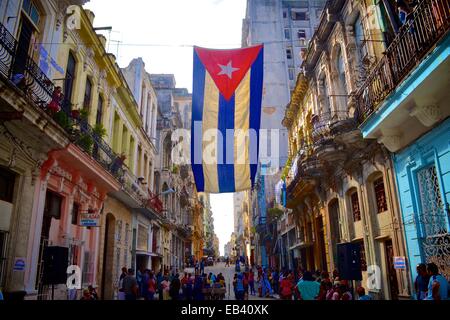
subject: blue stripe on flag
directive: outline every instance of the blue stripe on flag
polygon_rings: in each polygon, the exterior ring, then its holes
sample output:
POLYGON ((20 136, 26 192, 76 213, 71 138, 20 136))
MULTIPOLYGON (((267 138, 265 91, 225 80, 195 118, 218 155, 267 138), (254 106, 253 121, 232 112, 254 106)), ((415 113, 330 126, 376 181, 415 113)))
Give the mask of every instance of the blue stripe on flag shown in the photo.
POLYGON ((220 93, 219 104, 218 129, 221 133, 223 138, 223 147, 218 149, 218 166, 217 164, 218 176, 219 190, 221 193, 226 192, 235 192, 234 161, 234 134, 227 138, 227 129, 234 129, 235 105, 235 96, 234 94, 228 102, 220 93), (228 151, 228 157, 226 156, 228 151))
POLYGON ((204 91, 205 85, 205 76, 206 72, 203 64, 200 60, 195 50, 194 51, 193 93, 192 102, 191 145, 191 164, 198 192, 204 192, 204 178, 202 160, 202 138, 203 134, 201 125, 203 117, 204 91))
POLYGON ((264 48, 261 48, 257 58, 251 67, 250 84, 250 129, 254 129, 256 132, 256 141, 254 141, 253 135, 250 135, 250 144, 249 142, 250 150, 250 162, 251 182, 253 187, 257 170, 258 165, 259 147, 259 135, 261 112, 263 80, 263 68, 264 48))

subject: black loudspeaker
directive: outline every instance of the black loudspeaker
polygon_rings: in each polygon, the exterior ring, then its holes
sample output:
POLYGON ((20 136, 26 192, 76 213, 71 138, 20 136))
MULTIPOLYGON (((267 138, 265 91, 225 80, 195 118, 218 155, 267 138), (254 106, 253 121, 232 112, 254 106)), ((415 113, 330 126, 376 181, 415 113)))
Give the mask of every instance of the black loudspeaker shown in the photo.
POLYGON ((339 275, 341 280, 362 280, 361 265, 360 248, 360 244, 346 243, 337 245, 338 261, 338 267, 339 275))
POLYGON ((44 264, 43 273, 43 282, 45 285, 58 284, 65 284, 67 281, 68 255, 68 248, 53 246, 45 247, 43 254, 43 260, 44 264))

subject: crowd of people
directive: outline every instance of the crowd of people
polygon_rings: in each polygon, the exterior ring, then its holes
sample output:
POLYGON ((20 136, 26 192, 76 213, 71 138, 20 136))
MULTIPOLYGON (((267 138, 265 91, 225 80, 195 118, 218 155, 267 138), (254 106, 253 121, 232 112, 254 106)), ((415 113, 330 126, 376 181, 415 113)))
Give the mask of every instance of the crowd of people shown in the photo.
POLYGON ((150 270, 144 270, 139 272, 139 276, 135 277, 133 269, 127 269, 123 267, 119 282, 119 291, 118 300, 135 300, 139 299, 150 300, 205 300, 205 289, 212 288, 225 288, 225 279, 222 273, 216 275, 212 273, 199 273, 194 275, 186 272, 181 276, 177 271, 170 273, 161 271, 156 274, 150 270))
MULTIPOLYGON (((283 300, 371 300, 375 299, 361 286, 352 287, 352 282, 341 278, 338 271, 334 270, 331 275, 327 271, 287 270, 279 270, 272 268, 263 268, 259 266, 250 266, 245 260, 242 268, 240 258, 235 262, 235 270, 234 277, 231 283, 236 300, 247 300, 251 296, 262 298, 274 298, 278 297, 283 300)), ((214 288, 227 290, 224 274, 205 273, 200 265, 194 274, 184 272, 181 276, 177 269, 170 272, 166 269, 155 274, 152 270, 139 270, 136 276, 133 269, 122 268, 122 273, 119 279, 118 300, 135 300, 139 299, 150 300, 206 300, 212 298, 207 294, 214 288)), ((438 267, 433 263, 417 265, 417 275, 414 285, 417 300, 447 300, 449 287, 447 279, 439 273, 438 267)), ((95 289, 91 286, 83 291, 82 300, 98 300, 99 298, 95 289)))
MULTIPOLYGON (((331 275, 325 271, 317 271, 313 272, 299 269, 296 273, 290 270, 279 271, 275 269, 263 269, 257 266, 258 274, 258 297, 272 297, 275 293, 283 300, 371 300, 375 299, 369 294, 368 294, 363 286, 352 287, 352 282, 341 278, 338 271, 335 269, 331 275)), ((416 300, 448 300, 449 285, 447 279, 439 273, 437 265, 433 263, 421 264, 417 265, 417 277, 415 283, 416 300)), ((254 279, 251 271, 249 278, 254 279)), ((245 290, 245 279, 244 282, 244 292, 245 290)))

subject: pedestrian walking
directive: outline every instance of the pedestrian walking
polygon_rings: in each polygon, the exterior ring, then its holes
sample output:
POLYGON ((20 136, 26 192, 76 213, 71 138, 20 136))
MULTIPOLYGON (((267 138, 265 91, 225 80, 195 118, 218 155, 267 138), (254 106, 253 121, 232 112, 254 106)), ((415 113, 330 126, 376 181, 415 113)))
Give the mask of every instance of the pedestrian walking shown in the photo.
POLYGON ((301 301, 302 300, 315 300, 319 293, 320 289, 320 284, 314 280, 313 276, 312 276, 311 272, 307 271, 303 275, 302 279, 298 282, 297 286, 301 301))
POLYGON ((138 296, 139 292, 139 288, 137 280, 134 275, 134 270, 130 268, 127 275, 123 280, 123 287, 125 295, 125 300, 136 300, 138 296))
POLYGON ((242 273, 239 273, 236 278, 235 281, 235 294, 236 300, 244 300, 244 291, 243 277, 242 273))
POLYGON ((156 278, 158 294, 158 298, 159 300, 163 300, 163 291, 162 282, 164 279, 163 273, 162 272, 162 268, 158 273, 156 278))
POLYGON ((179 298, 181 287, 181 282, 178 274, 176 274, 170 284, 170 286, 169 293, 172 300, 179 300, 179 298))
POLYGON ((157 288, 157 284, 155 280, 154 274, 151 272, 150 271, 147 283, 147 294, 146 299, 149 300, 154 300, 154 296, 156 292, 157 288))
POLYGON ((194 300, 198 301, 202 301, 204 300, 203 287, 203 280, 201 275, 197 275, 195 278, 194 284, 194 288, 193 292, 194 296, 194 300))
POLYGON ((281 299, 284 300, 292 300, 293 286, 294 288, 293 280, 292 282, 293 278, 291 274, 288 274, 290 275, 285 274, 280 284, 280 289, 279 294, 281 299))
POLYGON ((425 300, 448 300, 448 283, 447 279, 442 276, 439 272, 437 265, 433 263, 427 263, 427 271, 430 277, 428 287, 428 291, 427 296, 425 300))
POLYGON ((125 295, 123 285, 123 280, 128 274, 127 268, 125 267, 123 267, 122 270, 122 272, 119 278, 118 285, 118 300, 125 300, 125 295))
POLYGON ((416 299, 419 300, 423 300, 427 297, 428 287, 430 277, 427 271, 426 265, 424 263, 420 263, 422 264, 417 265, 416 269, 417 271, 417 276, 415 280, 414 284, 416 295, 416 299))
POLYGON ((249 282, 250 294, 252 295, 256 295, 255 288, 254 272, 251 270, 249 273, 249 282))
POLYGON ((170 291, 170 283, 168 275, 165 275, 164 278, 161 283, 162 291, 163 300, 169 300, 170 298, 169 289, 170 291))

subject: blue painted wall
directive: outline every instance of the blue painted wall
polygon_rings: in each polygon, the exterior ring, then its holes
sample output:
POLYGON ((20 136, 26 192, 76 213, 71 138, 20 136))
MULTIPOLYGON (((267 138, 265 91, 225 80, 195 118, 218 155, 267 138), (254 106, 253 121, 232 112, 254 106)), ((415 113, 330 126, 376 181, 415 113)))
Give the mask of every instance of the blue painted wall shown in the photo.
MULTIPOLYGON (((448 205, 450 202, 450 118, 449 118, 402 151, 393 155, 399 197, 406 240, 409 265, 411 271, 412 281, 416 276, 416 265, 425 261, 420 242, 423 232, 423 225, 417 222, 418 214, 421 210, 419 191, 417 179, 417 171, 430 165, 434 164, 439 178, 442 199, 448 215, 448 205)), ((449 222, 447 218, 447 232, 450 228, 449 222)))

